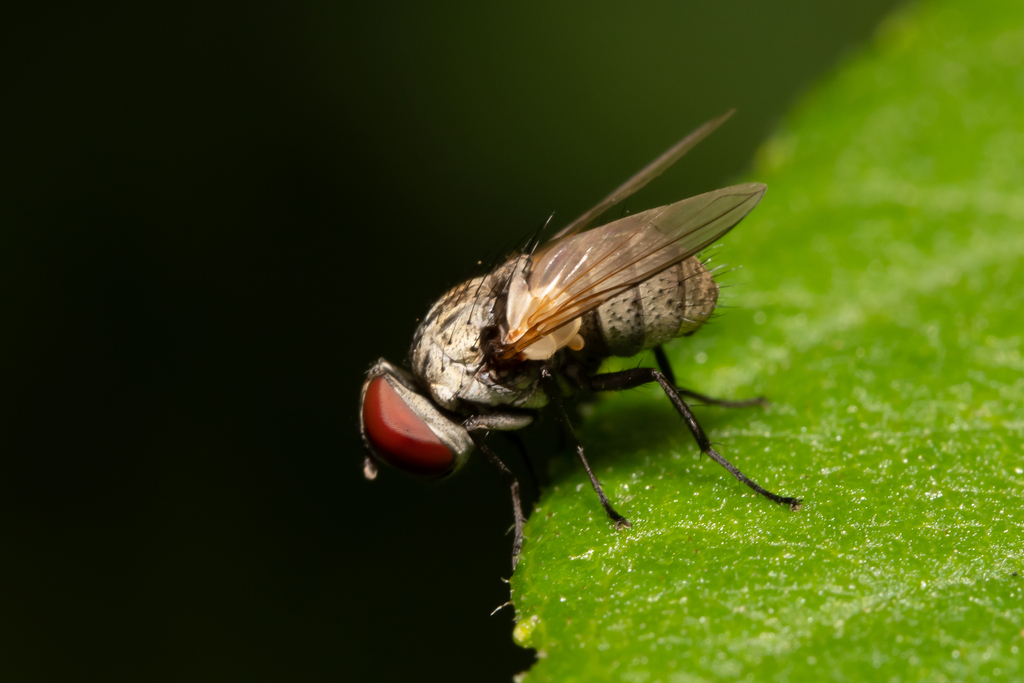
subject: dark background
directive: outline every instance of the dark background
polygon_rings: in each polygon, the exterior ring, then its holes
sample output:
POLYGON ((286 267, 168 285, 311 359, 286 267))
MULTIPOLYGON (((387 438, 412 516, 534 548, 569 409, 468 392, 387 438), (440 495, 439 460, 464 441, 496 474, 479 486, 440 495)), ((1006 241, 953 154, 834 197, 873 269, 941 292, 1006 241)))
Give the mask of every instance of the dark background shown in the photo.
POLYGON ((753 153, 797 96, 869 36, 893 0, 733 2, 576 3, 551 6, 494 3, 379 5, 289 3, 279 8, 180 3, 46 9, 3 20, 0 158, 0 668, 4 680, 506 680, 533 660, 510 642, 512 611, 487 614, 507 599, 511 514, 506 486, 483 462, 474 462, 449 483, 426 485, 385 469, 375 483, 362 480, 356 409, 362 372, 379 356, 402 362, 417 319, 443 290, 539 226, 552 210, 563 225, 697 124, 734 106, 735 118, 636 200, 642 209, 723 185, 748 168, 753 153))

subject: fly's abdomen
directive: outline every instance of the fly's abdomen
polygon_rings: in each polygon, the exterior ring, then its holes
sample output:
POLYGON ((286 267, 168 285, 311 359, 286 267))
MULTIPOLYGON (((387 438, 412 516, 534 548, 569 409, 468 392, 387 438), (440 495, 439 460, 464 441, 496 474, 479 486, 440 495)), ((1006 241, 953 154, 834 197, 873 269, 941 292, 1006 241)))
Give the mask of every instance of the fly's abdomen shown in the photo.
POLYGON ((711 274, 697 257, 690 257, 610 300, 585 316, 580 332, 584 337, 586 350, 612 356, 631 356, 697 330, 710 316, 714 309, 718 295, 718 288, 711 274))

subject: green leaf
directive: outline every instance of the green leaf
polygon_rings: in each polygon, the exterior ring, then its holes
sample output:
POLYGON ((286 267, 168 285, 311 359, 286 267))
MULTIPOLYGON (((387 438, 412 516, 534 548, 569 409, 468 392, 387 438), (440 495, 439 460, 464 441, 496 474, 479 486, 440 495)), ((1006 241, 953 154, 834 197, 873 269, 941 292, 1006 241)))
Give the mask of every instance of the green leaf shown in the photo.
POLYGON ((753 680, 1024 680, 1024 504, 1024 3, 1014 0, 962 1, 917 4, 886 22, 874 42, 803 101, 783 131, 763 147, 751 178, 769 184, 765 201, 726 240, 714 259, 743 267, 725 278, 730 309, 694 337, 674 342, 668 349, 682 385, 723 398, 770 397, 771 407, 739 410, 700 407, 697 414, 724 456, 765 487, 806 501, 798 513, 757 497, 699 451, 665 396, 654 388, 621 393, 593 405, 580 436, 611 500, 634 526, 618 532, 606 518, 579 464, 565 459, 528 523, 525 550, 512 582, 519 644, 538 649, 539 660, 525 681, 617 680, 649 683, 742 678, 753 680))

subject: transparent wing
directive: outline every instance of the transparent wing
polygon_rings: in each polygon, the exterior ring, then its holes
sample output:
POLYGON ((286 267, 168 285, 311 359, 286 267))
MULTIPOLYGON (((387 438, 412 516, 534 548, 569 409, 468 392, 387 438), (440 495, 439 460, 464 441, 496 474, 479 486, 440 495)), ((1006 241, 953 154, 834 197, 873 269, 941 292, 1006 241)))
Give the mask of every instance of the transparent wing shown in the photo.
POLYGON ((617 188, 594 207, 554 235, 551 239, 556 240, 586 230, 590 224, 617 203, 627 198, 639 190, 652 180, 660 175, 686 153, 734 114, 735 108, 720 116, 707 122, 689 134, 648 165, 617 188))
POLYGON ((622 292, 711 245, 745 217, 758 204, 767 188, 762 183, 749 183, 721 189, 623 218, 590 231, 551 243, 534 255, 529 275, 511 282, 507 311, 509 330, 499 356, 510 358, 535 342, 622 292))

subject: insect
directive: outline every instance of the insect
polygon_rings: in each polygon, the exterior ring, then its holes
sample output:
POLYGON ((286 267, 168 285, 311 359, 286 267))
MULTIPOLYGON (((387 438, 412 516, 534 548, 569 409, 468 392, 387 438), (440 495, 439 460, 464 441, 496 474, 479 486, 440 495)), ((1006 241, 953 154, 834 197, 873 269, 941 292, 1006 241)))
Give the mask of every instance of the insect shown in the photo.
POLYGON ((516 478, 484 440, 488 432, 517 430, 531 424, 540 408, 553 405, 605 511, 618 529, 631 523, 614 509, 588 462, 567 415, 563 400, 575 393, 628 389, 652 382, 659 384, 685 421, 701 450, 758 494, 797 511, 802 500, 767 491, 722 457, 712 446, 684 397, 726 407, 744 407, 764 402, 760 399, 734 402, 718 400, 678 387, 661 344, 693 333, 708 320, 718 299, 718 285, 697 254, 723 236, 756 206, 767 189, 762 183, 748 183, 721 189, 593 227, 600 216, 661 173, 730 117, 732 110, 696 129, 596 205, 548 240, 508 259, 489 274, 467 280, 445 294, 433 305, 415 333, 411 349, 411 372, 380 359, 370 370, 361 390, 361 433, 368 452, 364 465, 365 477, 376 478, 378 461, 424 477, 446 477, 461 468, 478 448, 506 480, 511 490, 515 527, 512 562, 514 570, 522 547, 524 518, 516 478), (610 356, 631 356, 653 348, 659 369, 641 367, 598 375, 600 361, 610 356))

